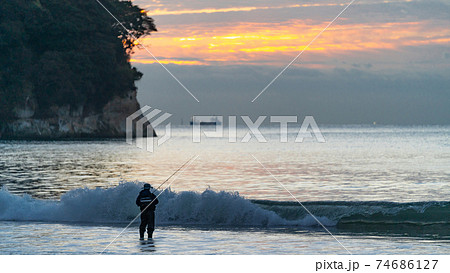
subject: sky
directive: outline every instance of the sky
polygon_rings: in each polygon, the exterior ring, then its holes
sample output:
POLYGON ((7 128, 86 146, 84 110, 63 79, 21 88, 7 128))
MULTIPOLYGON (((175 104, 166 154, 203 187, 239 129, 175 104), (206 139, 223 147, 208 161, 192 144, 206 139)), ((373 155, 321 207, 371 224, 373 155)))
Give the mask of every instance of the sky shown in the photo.
POLYGON ((301 117, 313 115, 318 124, 384 124, 408 125, 450 124, 450 0, 428 0, 424 1, 394 0, 390 1, 356 0, 327 28, 326 27, 352 0, 329 0, 303 1, 283 0, 271 1, 263 0, 241 1, 194 0, 184 1, 162 0, 135 0, 134 3, 147 10, 149 16, 155 19, 158 31, 138 41, 143 47, 133 54, 131 61, 145 75, 138 83, 138 98, 142 106, 148 105, 173 114, 172 123, 188 122, 192 115, 247 115, 254 117, 261 115, 295 115, 301 117), (291 62, 290 66, 256 99, 257 95, 291 62), (184 86, 180 85, 172 76, 176 77, 184 86), (188 93, 192 92, 198 102, 188 93), (161 66, 154 57, 166 67, 161 66))

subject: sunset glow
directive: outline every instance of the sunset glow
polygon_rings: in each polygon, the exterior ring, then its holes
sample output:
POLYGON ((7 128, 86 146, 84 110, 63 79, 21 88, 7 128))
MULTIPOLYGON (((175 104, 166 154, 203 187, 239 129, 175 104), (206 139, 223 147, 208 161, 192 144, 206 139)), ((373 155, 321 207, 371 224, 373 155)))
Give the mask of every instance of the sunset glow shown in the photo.
POLYGON ((191 14, 214 13, 237 12, 241 12, 258 10, 281 9, 288 8, 311 7, 343 6, 344 4, 340 3, 340 4, 333 3, 325 4, 299 4, 279 6, 252 6, 242 7, 220 8, 196 9, 195 10, 189 9, 179 10, 157 9, 151 10, 147 13, 152 16, 165 15, 176 15, 191 14))
MULTIPOLYGON (((182 65, 193 65, 217 63, 236 64, 250 63, 269 64, 284 63, 288 59, 293 57, 299 52, 305 49, 308 44, 327 24, 322 22, 318 23, 307 20, 292 20, 275 25, 263 23, 243 23, 233 26, 213 27, 205 25, 198 25, 191 29, 187 28, 183 31, 176 29, 166 29, 149 37, 140 41, 165 62, 182 65), (188 61, 193 58, 197 61, 188 61)), ((411 46, 435 44, 446 44, 450 42, 450 28, 443 29, 438 27, 430 28, 427 21, 415 22, 382 23, 367 25, 363 24, 339 25, 328 28, 306 51, 325 56, 333 54, 350 54, 356 51, 394 50, 407 46, 411 46)), ((151 63, 155 61, 144 51, 139 51, 133 58, 133 62, 146 63, 151 63)))
POLYGON ((247 115, 276 114, 315 115, 323 124, 342 123, 393 124, 404 123, 411 124, 448 123, 449 110, 450 40, 450 2, 446 0, 303 0, 214 1, 194 0, 185 1, 165 0, 132 0, 147 11, 148 15, 154 19, 158 31, 139 40, 141 47, 131 56, 133 65, 144 74, 138 85, 142 102, 172 110, 186 121, 194 114, 209 113, 231 115, 238 113, 247 115), (186 89, 193 93, 201 102, 194 101, 186 89))

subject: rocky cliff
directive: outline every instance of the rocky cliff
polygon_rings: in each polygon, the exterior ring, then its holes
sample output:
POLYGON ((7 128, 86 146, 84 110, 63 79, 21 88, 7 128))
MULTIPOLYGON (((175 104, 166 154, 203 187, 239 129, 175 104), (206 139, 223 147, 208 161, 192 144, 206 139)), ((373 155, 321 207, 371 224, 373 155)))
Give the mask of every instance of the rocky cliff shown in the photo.
POLYGON ((153 20, 144 9, 134 5, 132 1, 112 0, 104 1, 104 8, 96 1, 67 0, 63 1, 47 0, 17 0, 13 1, 2 1, 0 5, 0 138, 17 139, 103 138, 126 137, 126 117, 141 108, 136 99, 136 82, 144 75, 131 65, 130 58, 138 44, 137 40, 157 30, 153 20), (115 16, 111 15, 103 9, 109 9, 115 16), (121 24, 117 24, 116 20, 120 20, 121 24))
MULTIPOLYGON (((124 97, 115 96, 101 109, 93 109, 88 104, 80 105, 74 107, 69 105, 59 106, 53 106, 50 110, 50 117, 43 118, 35 115, 37 111, 36 102, 32 99, 27 98, 25 102, 14 109, 16 118, 10 121, 0 123, 0 139, 51 139, 74 138, 124 138, 126 135, 126 118, 133 113, 139 110, 140 106, 136 98, 136 91, 131 91, 124 97)), ((133 135, 135 135, 135 126, 133 126, 133 135)), ((148 122, 143 126, 151 126, 148 122)), ((154 129, 153 136, 156 136, 154 129)), ((146 134, 146 129, 143 133, 146 134)))

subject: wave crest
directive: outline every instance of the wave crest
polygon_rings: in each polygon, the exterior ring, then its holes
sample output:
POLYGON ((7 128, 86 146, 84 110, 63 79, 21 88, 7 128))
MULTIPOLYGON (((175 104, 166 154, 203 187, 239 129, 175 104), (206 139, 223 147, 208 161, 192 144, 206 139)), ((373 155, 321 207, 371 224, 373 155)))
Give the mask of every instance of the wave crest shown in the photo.
MULTIPOLYGON (((157 207, 156 215, 157 223, 162 224, 175 224, 186 225, 195 224, 217 226, 248 226, 252 227, 265 226, 318 226, 317 221, 295 202, 281 202, 266 200, 249 200, 242 197, 236 192, 216 192, 208 189, 201 193, 186 191, 177 193, 168 189, 159 196, 160 203, 157 207)), ((139 210, 135 203, 135 199, 142 187, 143 183, 123 181, 117 186, 105 189, 101 188, 92 189, 82 188, 72 190, 62 195, 59 201, 35 199, 28 195, 19 196, 12 194, 5 189, 0 190, 0 220, 32 221, 73 222, 100 223, 117 223, 128 222, 133 219, 139 214, 139 210)), ((336 226, 369 224, 384 225, 394 224, 433 225, 450 225, 450 202, 425 202, 405 203, 383 202, 330 202, 307 202, 303 203, 317 218, 323 224, 327 226, 336 226)))
MULTIPOLYGON (((142 183, 136 182, 124 182, 115 187, 106 189, 100 188, 93 189, 83 188, 72 190, 62 195, 59 201, 34 199, 26 194, 21 196, 13 195, 5 189, 0 190, 0 220, 33 221, 109 223, 127 222, 135 218, 139 214, 139 210, 135 203, 135 199, 142 187, 142 183)), ((289 220, 284 219, 272 211, 266 210, 235 193, 221 191, 217 192, 208 189, 201 193, 186 191, 178 193, 168 190, 164 191, 159 197, 160 202, 157 208, 157 222, 161 224, 195 224, 237 226, 291 226, 295 225, 308 226, 318 225, 309 215, 303 219, 289 220)), ((326 219, 321 220, 327 225, 336 224, 326 219)))

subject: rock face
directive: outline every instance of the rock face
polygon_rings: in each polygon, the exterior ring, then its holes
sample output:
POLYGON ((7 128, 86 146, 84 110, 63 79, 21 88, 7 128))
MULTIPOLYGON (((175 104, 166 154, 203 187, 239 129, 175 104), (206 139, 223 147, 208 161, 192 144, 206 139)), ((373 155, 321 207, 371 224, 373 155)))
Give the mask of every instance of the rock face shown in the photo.
MULTIPOLYGON (((80 105, 76 107, 64 106, 50 108, 50 111, 55 114, 49 118, 36 118, 35 113, 36 107, 34 102, 27 99, 23 107, 15 109, 16 120, 11 121, 0 125, 0 139, 50 139, 73 138, 124 138, 126 135, 126 118, 130 115, 139 110, 140 106, 136 98, 136 90, 128 93, 126 97, 114 97, 100 110, 93 110, 85 105, 80 105)), ((133 123, 133 135, 135 135, 135 123, 133 123)), ((152 127, 153 136, 157 136, 155 132, 152 127)), ((148 121, 144 126, 151 126, 148 121)), ((143 130, 145 135, 147 130, 143 130)))

